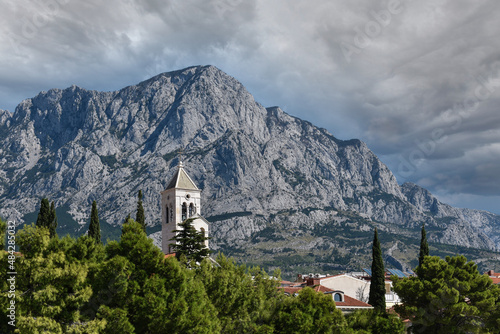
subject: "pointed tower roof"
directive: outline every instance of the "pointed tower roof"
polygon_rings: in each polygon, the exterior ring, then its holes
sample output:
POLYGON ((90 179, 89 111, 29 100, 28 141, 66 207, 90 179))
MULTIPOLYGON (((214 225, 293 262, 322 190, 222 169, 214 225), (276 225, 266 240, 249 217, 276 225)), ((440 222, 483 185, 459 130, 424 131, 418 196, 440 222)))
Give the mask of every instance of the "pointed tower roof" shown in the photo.
POLYGON ((174 176, 167 186, 166 190, 170 189, 177 188, 192 190, 199 190, 195 184, 186 172, 183 167, 183 165, 182 161, 180 161, 178 167, 177 165, 178 169, 176 172, 174 176))

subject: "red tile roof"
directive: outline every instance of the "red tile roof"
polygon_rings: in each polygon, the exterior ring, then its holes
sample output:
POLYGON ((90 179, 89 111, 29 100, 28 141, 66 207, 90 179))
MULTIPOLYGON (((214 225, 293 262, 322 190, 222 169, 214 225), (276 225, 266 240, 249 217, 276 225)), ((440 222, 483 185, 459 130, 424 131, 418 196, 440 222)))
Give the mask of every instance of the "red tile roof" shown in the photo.
POLYGON ((351 297, 347 295, 344 295, 344 301, 342 302, 335 301, 337 307, 343 307, 341 306, 348 307, 372 307, 371 305, 364 302, 351 297))
POLYGON ((168 253, 170 254, 165 254, 164 258, 167 259, 165 258, 175 257, 176 255, 176 253, 168 253))
POLYGON ((315 285, 314 290, 317 292, 322 292, 324 293, 329 292, 333 292, 336 290, 333 290, 324 286, 320 285, 316 286, 315 285))
POLYGON ((500 277, 496 277, 498 278, 491 278, 493 282, 493 284, 500 284, 500 277))

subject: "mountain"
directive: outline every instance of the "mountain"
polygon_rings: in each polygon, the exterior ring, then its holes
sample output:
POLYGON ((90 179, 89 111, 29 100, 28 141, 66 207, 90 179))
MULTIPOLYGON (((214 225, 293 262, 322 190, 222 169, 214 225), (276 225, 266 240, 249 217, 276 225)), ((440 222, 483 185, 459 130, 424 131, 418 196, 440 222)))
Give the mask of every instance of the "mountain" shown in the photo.
POLYGON ((202 213, 211 223, 212 247, 232 255, 269 266, 289 265, 301 270, 320 263, 322 268, 359 267, 364 257, 352 257, 356 254, 367 254, 374 227, 378 228, 392 258, 405 262, 403 253, 416 252, 409 245, 418 244, 421 226, 424 222, 431 242, 492 251, 500 249, 500 216, 483 211, 454 208, 440 202, 426 190, 410 183, 399 185, 390 170, 359 140, 339 140, 326 130, 287 114, 278 107, 263 108, 237 80, 212 66, 198 66, 161 74, 141 83, 113 92, 91 91, 75 86, 64 89, 53 89, 21 102, 14 113, 0 111, 1 146, 0 151, 0 215, 20 223, 33 221, 41 197, 49 197, 59 208, 60 226, 81 235, 88 223, 91 203, 96 199, 105 230, 121 224, 129 212, 134 217, 138 190, 143 189, 147 221, 154 231, 160 228, 160 194, 174 173, 179 149, 183 149, 185 168, 202 190, 202 213))

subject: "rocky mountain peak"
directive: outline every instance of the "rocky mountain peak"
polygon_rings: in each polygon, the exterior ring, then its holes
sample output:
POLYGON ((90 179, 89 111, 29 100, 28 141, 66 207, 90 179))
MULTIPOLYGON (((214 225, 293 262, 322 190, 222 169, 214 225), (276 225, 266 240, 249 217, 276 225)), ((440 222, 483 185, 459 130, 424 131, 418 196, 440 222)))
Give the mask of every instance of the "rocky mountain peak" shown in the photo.
POLYGON ((126 215, 134 211, 137 191, 142 188, 148 224, 152 226, 160 224, 160 194, 175 171, 178 149, 183 148, 185 168, 202 191, 202 214, 212 220, 213 243, 215 249, 246 249, 266 240, 282 238, 299 247, 332 247, 336 244, 335 233, 346 233, 345 240, 376 227, 395 236, 418 237, 419 229, 423 222, 435 229, 429 235, 436 241, 491 249, 500 243, 498 228, 500 217, 491 214, 454 208, 440 202, 424 189, 412 184, 399 185, 391 172, 361 140, 339 140, 326 130, 288 114, 278 107, 265 108, 235 79, 213 66, 196 66, 173 72, 163 73, 137 84, 112 92, 91 91, 75 86, 64 89, 53 89, 21 102, 12 115, 4 111, 0 112, 0 124, 5 130, 4 148, 0 148, 0 214, 21 221, 36 211, 40 197, 50 197, 80 228, 87 222, 92 200, 98 200, 101 219, 111 225, 121 224, 126 215))

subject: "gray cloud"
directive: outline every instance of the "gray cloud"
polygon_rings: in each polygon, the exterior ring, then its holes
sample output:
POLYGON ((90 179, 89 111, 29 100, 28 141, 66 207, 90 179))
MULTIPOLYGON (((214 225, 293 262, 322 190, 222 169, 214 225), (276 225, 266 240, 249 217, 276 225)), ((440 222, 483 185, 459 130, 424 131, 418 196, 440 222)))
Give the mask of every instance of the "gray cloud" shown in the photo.
POLYGON ((198 64, 213 64, 240 80, 263 106, 279 105, 288 112, 326 128, 341 139, 361 138, 386 162, 401 182, 408 180, 425 186, 453 204, 470 203, 478 207, 500 196, 500 178, 496 172, 500 164, 499 135, 500 66, 499 7, 494 0, 382 1, 357 0, 348 2, 337 0, 288 1, 238 0, 137 1, 19 0, 15 2, 0 0, 2 8, 0 34, 0 107, 12 110, 16 104, 42 90, 76 84, 89 89, 114 90, 140 81, 158 73, 198 64), (402 160, 410 164, 411 173, 402 169, 402 160))

